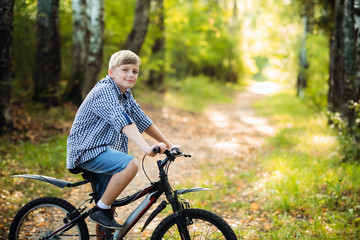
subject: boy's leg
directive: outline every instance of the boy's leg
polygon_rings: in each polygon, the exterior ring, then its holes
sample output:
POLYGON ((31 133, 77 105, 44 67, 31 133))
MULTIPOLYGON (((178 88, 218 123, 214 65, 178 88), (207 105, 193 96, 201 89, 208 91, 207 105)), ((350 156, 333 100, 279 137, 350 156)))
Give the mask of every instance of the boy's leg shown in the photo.
POLYGON ((108 205, 111 205, 126 187, 132 180, 136 175, 138 170, 138 163, 137 159, 134 158, 123 171, 117 173, 112 176, 103 195, 100 200, 104 203, 108 205))
POLYGON ((122 227, 114 218, 113 215, 114 210, 110 209, 111 205, 131 181, 135 177, 138 170, 138 162, 136 159, 132 159, 131 161, 124 170, 113 175, 110 180, 105 190, 105 191, 100 200, 103 204, 107 205, 107 209, 100 208, 100 205, 94 208, 90 214, 90 219, 95 222, 105 227, 109 228, 118 229, 122 227))
POLYGON ((119 223, 116 222, 113 215, 114 211, 110 209, 111 205, 121 192, 122 192, 135 176, 138 170, 138 161, 133 157, 127 154, 108 148, 107 150, 94 159, 90 161, 80 165, 80 167, 88 171, 96 173, 97 178, 96 182, 97 186, 97 191, 99 192, 101 199, 97 202, 97 206, 93 208, 90 214, 90 219, 99 224, 107 228, 118 229, 122 227, 119 223))

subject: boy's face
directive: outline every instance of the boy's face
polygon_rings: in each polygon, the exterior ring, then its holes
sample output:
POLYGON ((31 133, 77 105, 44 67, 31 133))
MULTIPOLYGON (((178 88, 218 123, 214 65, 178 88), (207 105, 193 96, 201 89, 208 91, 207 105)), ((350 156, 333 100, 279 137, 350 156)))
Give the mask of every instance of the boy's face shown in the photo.
POLYGON ((139 71, 139 64, 125 64, 119 66, 114 69, 109 69, 108 71, 109 75, 114 81, 123 94, 126 90, 135 86, 138 77, 139 71))

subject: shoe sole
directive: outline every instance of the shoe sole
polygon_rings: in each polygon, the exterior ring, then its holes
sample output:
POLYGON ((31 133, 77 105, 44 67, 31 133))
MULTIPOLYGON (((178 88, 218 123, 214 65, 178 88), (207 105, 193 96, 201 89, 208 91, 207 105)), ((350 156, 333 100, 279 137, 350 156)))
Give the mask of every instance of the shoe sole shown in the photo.
POLYGON ((103 227, 109 229, 118 230, 122 230, 123 228, 123 226, 116 228, 117 227, 112 227, 106 226, 102 224, 101 223, 96 221, 90 218, 92 217, 89 217, 89 218, 90 220, 95 223, 98 224, 103 227))

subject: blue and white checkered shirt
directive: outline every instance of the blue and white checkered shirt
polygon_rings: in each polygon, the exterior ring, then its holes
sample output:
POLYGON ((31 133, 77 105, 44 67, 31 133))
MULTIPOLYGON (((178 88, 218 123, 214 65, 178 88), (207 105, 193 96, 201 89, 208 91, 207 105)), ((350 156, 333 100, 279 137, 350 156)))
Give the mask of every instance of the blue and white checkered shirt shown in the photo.
POLYGON ((87 96, 81 105, 78 110, 67 141, 67 169, 73 169, 80 164, 95 158, 101 153, 105 151, 108 146, 125 153, 128 153, 128 139, 125 134, 121 131, 124 126, 135 123, 140 133, 146 130, 152 124, 152 120, 142 111, 139 105, 132 96, 129 88, 123 95, 109 75, 104 79, 97 83, 87 96))

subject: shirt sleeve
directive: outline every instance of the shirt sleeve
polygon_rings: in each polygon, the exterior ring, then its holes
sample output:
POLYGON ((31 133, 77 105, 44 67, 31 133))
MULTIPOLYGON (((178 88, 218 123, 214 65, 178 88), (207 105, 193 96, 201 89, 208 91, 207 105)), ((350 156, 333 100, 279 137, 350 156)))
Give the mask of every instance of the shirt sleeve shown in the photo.
POLYGON ((137 127, 140 133, 144 132, 153 122, 152 121, 143 111, 140 106, 133 97, 132 94, 130 98, 131 112, 131 116, 137 127))
POLYGON ((92 104, 92 109, 95 114, 100 118, 104 120, 109 124, 114 127, 115 130, 120 133, 122 128, 135 122, 129 117, 124 108, 120 103, 116 92, 111 89, 107 88, 99 88, 98 92, 93 95, 92 104))

